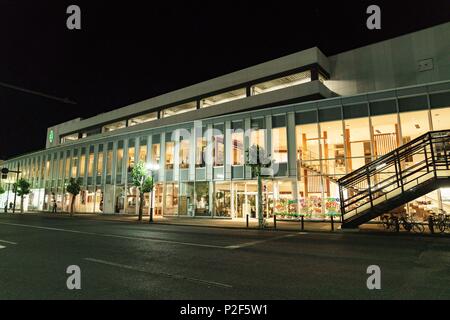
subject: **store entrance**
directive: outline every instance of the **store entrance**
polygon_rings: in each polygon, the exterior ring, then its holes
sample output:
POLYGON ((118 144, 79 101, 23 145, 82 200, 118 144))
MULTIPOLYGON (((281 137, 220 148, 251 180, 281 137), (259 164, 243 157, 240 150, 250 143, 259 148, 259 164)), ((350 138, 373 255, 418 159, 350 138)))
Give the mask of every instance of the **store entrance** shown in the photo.
POLYGON ((237 218, 245 218, 248 214, 249 218, 257 218, 257 204, 258 198, 256 193, 250 192, 236 192, 235 205, 236 203, 236 211, 235 213, 237 218))
MULTIPOLYGON (((234 211, 233 218, 241 218, 245 219, 247 215, 252 219, 257 219, 258 215, 257 210, 258 206, 257 181, 250 181, 248 182, 239 182, 233 184, 233 205, 234 211)), ((273 198, 273 194, 271 190, 271 186, 264 182, 263 191, 263 214, 266 218, 270 210, 270 204, 273 198)))

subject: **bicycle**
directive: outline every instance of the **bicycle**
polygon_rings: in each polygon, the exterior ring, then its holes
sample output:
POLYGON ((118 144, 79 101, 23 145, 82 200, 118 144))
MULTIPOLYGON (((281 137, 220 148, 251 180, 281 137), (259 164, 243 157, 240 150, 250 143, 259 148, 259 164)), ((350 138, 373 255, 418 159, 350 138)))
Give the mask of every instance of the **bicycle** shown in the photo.
POLYGON ((399 229, 399 225, 398 218, 392 215, 388 216, 389 215, 385 215, 381 217, 381 220, 386 230, 398 231, 399 229))
POLYGON ((421 223, 413 221, 410 217, 406 216, 407 217, 401 217, 400 220, 401 224, 406 231, 409 232, 412 230, 415 233, 423 233, 424 231, 424 227, 421 223))
POLYGON ((437 225, 440 232, 443 233, 448 229, 450 230, 450 215, 445 213, 443 214, 441 214, 440 220, 437 225))

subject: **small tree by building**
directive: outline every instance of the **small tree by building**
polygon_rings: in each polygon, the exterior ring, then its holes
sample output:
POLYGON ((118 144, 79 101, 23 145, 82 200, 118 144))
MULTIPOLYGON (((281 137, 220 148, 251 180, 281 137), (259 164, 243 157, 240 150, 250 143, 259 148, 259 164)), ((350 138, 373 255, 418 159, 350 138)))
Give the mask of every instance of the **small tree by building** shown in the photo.
POLYGON ((4 194, 6 192, 4 188, 1 186, 0 187, 0 195, 4 194))
POLYGON ((13 192, 18 196, 21 198, 21 213, 25 212, 24 211, 24 196, 29 194, 31 192, 30 188, 31 186, 29 182, 26 179, 22 178, 17 181, 17 182, 13 184, 13 192))
POLYGON ((264 149, 258 145, 253 145, 246 150, 246 165, 251 167, 252 175, 253 177, 257 177, 258 189, 258 206, 257 210, 258 214, 258 220, 259 228, 264 229, 263 207, 262 198, 262 178, 264 175, 264 168, 268 168, 272 166, 272 161, 269 154, 268 156, 264 149))
POLYGON ((70 177, 69 182, 66 188, 66 191, 71 194, 71 198, 70 213, 71 217, 73 215, 74 207, 76 196, 80 193, 82 181, 81 178, 74 179, 76 178, 71 178, 70 177))
POLYGON ((131 173, 133 184, 138 190, 139 194, 139 213, 138 220, 141 221, 142 219, 143 211, 144 197, 145 193, 148 193, 152 191, 154 187, 154 183, 153 178, 149 175, 144 163, 141 161, 135 165, 132 169, 131 173))

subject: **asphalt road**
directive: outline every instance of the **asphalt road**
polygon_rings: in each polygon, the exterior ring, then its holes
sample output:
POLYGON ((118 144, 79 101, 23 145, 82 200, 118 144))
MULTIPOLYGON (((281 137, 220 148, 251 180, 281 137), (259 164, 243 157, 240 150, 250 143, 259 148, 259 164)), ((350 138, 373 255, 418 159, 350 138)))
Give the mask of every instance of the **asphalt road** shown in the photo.
POLYGON ((393 234, 311 233, 222 229, 213 228, 139 224, 56 217, 50 218, 23 215, 9 216, 0 214, 0 299, 272 299, 450 299, 450 239, 393 234), (65 272, 70 265, 79 265, 81 272, 81 290, 68 290, 65 283, 70 275, 65 272), (368 290, 367 285, 367 267, 375 264, 381 268, 381 290, 368 290))

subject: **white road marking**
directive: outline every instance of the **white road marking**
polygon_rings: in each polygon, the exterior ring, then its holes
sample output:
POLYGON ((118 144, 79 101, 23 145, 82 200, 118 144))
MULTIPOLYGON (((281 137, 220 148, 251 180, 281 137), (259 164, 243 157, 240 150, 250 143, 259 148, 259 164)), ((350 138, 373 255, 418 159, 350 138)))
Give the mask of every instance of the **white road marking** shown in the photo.
POLYGON ((297 233, 295 234, 289 234, 271 238, 244 243, 236 245, 232 245, 225 247, 228 249, 234 250, 246 247, 254 246, 255 245, 272 241, 275 241, 281 239, 293 237, 299 234, 305 234, 303 233, 297 233))
POLYGON ((153 242, 164 243, 189 246, 222 249, 234 250, 246 247, 255 246, 255 245, 285 238, 293 237, 297 235, 309 234, 304 232, 292 233, 289 234, 271 238, 233 245, 225 246, 214 245, 194 243, 160 239, 152 238, 134 237, 111 234, 99 233, 94 232, 80 231, 71 229, 67 229, 48 227, 39 226, 22 224, 0 222, 0 225, 8 225, 13 226, 30 228, 53 231, 72 233, 80 234, 103 237, 118 238, 118 239, 135 240, 153 242))
POLYGON ((0 240, 0 243, 5 243, 13 245, 17 245, 17 243, 4 240, 0 240))
POLYGON ((0 249, 2 249, 7 248, 5 246, 1 246, 0 244, 0 249))
POLYGON ((0 222, 0 225, 6 225, 22 227, 53 231, 72 233, 90 235, 95 236, 117 238, 121 239, 134 240, 146 241, 153 242, 166 243, 180 245, 200 247, 214 248, 223 249, 229 249, 226 247, 213 245, 183 242, 168 240, 151 238, 133 237, 109 234, 90 232, 81 231, 69 229, 54 228, 50 227, 46 227, 31 225, 7 223, 0 222))
POLYGON ((163 272, 155 272, 146 270, 143 268, 135 267, 107 261, 98 259, 90 258, 84 258, 84 260, 91 262, 110 266, 140 272, 155 275, 159 275, 179 280, 184 280, 197 283, 201 283, 210 286, 214 286, 226 288, 232 288, 232 286, 227 284, 211 281, 200 279, 183 276, 171 274, 163 272))

